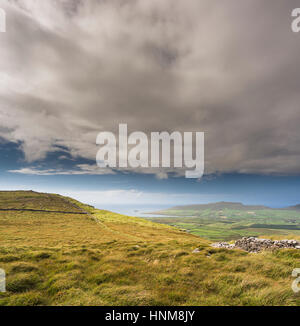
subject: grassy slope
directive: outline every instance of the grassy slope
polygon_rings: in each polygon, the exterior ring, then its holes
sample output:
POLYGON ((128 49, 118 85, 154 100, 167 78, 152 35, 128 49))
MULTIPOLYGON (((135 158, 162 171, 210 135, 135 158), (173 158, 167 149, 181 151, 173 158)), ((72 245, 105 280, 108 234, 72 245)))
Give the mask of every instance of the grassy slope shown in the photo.
POLYGON ((237 250, 230 251, 211 248, 209 242, 166 225, 156 224, 142 219, 129 217, 95 209, 91 207, 60 196, 24 192, 6 193, 0 192, 0 208, 8 203, 12 206, 17 205, 40 209, 73 211, 80 212, 82 208, 91 215, 47 213, 39 212, 0 212, 0 268, 7 270, 7 293, 0 293, 0 305, 256 305, 300 305, 300 297, 292 292, 291 287, 293 268, 299 267, 300 252, 293 250, 284 250, 272 253, 251 254, 237 250), (194 255, 191 251, 197 247, 201 252, 194 255))

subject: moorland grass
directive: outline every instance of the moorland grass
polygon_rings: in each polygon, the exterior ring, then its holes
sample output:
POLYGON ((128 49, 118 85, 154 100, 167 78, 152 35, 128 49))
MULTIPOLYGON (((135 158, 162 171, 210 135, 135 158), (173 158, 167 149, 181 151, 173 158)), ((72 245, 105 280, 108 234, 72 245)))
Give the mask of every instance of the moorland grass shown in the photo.
MULTIPOLYGON (((167 225, 158 224, 138 218, 130 217, 96 209, 57 195, 52 195, 51 207, 56 210, 55 201, 59 197, 58 205, 68 211, 75 206, 89 212, 89 215, 80 215, 32 212, 0 212, 0 267, 7 272, 7 293, 0 293, 0 305, 195 305, 300 305, 300 296, 292 291, 291 286, 293 279, 291 274, 293 269, 299 267, 300 251, 287 249, 278 251, 253 254, 238 250, 231 250, 212 248, 210 242, 167 225), (200 248, 198 253, 191 253, 196 248, 200 248)), ((18 193, 18 201, 23 200, 18 193)))

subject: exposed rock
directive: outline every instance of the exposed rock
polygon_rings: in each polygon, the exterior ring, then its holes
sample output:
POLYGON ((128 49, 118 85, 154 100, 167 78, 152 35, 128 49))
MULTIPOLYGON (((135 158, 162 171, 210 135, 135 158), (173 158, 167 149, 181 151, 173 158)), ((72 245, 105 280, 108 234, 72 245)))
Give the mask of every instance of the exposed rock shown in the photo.
POLYGON ((252 237, 244 237, 236 241, 235 244, 230 244, 226 242, 221 242, 212 244, 212 247, 219 248, 233 249, 236 248, 244 250, 250 252, 258 252, 264 250, 271 250, 288 248, 289 249, 300 249, 300 242, 295 240, 277 240, 263 239, 252 237))
POLYGON ((212 247, 219 248, 233 249, 235 246, 234 244, 230 244, 226 242, 221 242, 217 243, 213 243, 212 246, 212 247))
POLYGON ((193 250, 192 253, 199 253, 200 252, 199 248, 197 248, 193 250))

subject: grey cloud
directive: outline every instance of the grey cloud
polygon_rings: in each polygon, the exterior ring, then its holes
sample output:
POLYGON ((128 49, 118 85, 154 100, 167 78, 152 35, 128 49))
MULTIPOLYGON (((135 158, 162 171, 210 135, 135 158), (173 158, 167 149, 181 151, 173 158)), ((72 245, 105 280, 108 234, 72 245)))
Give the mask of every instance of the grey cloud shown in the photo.
POLYGON ((8 32, 0 36, 0 136, 11 141, 20 141, 28 162, 44 158, 47 152, 56 150, 58 145, 67 147, 72 155, 95 159, 97 149, 95 142, 97 133, 102 130, 116 131, 119 123, 127 122, 131 131, 206 131, 206 172, 289 173, 300 173, 299 161, 300 157, 299 104, 300 67, 299 62, 300 36, 291 32, 291 10, 298 6, 297 1, 229 0, 225 2, 214 0, 199 1, 195 0, 181 1, 172 0, 100 1, 47 1, 20 0, 3 2, 8 16, 8 32))

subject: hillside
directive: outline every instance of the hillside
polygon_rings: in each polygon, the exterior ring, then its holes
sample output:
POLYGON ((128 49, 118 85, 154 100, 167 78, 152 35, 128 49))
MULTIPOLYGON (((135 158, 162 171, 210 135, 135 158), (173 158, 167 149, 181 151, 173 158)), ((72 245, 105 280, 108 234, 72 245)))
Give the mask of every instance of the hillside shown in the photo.
POLYGON ((138 218, 125 216, 97 209, 68 198, 53 194, 43 194, 32 192, 0 192, 0 267, 7 272, 7 293, 0 293, 0 305, 300 305, 300 297, 291 290, 292 270, 299 267, 300 252, 295 250, 285 250, 252 254, 239 250, 229 250, 210 247, 210 242, 167 225, 158 224, 138 218), (198 248, 197 252, 193 253, 194 248, 198 248))

